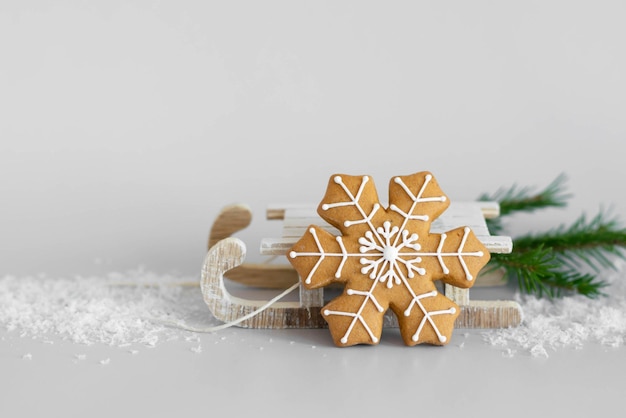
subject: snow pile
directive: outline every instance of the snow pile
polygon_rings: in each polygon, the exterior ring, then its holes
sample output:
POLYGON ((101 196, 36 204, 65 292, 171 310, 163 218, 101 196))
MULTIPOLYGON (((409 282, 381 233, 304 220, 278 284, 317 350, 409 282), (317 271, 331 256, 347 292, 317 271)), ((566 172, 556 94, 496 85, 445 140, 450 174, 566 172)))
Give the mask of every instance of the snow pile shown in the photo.
POLYGON ((606 273, 605 281, 610 284, 603 291, 608 295, 592 299, 577 295, 552 300, 530 296, 516 296, 524 311, 524 323, 516 328, 489 331, 483 334, 484 340, 494 346, 503 348, 506 356, 513 356, 519 351, 527 353, 534 357, 549 357, 549 352, 562 348, 582 349, 585 343, 596 343, 609 347, 620 347, 626 343, 626 279, 624 263, 619 263, 614 271, 606 273))
MULTIPOLYGON (((154 320, 179 321, 209 326, 218 324, 204 303, 198 284, 199 279, 160 274, 139 269, 123 273, 110 273, 103 276, 64 278, 4 276, 0 278, 0 326, 22 337, 28 337, 47 342, 52 335, 76 343, 89 345, 98 343, 121 347, 137 344, 152 347, 165 341, 180 340, 197 342, 197 335, 166 325, 154 320)), ((603 290, 609 295, 595 299, 575 296, 552 300, 527 296, 516 296, 524 311, 524 323, 516 328, 486 331, 482 334, 485 342, 503 350, 504 355, 526 354, 535 357, 548 357, 550 352, 565 348, 582 349, 586 343, 595 343, 610 347, 626 346, 626 264, 621 263, 614 272, 609 272, 605 279, 610 285, 603 290)))
POLYGON ((124 273, 111 273, 101 277, 54 278, 44 277, 19 277, 7 276, 0 278, 0 326, 21 336, 44 340, 52 335, 77 343, 89 345, 99 343, 120 347, 135 344, 154 346, 161 342, 176 339, 189 334, 160 324, 150 319, 173 319, 197 317, 203 322, 213 317, 204 303, 198 286, 199 278, 187 279, 169 275, 159 275, 139 269, 124 273))

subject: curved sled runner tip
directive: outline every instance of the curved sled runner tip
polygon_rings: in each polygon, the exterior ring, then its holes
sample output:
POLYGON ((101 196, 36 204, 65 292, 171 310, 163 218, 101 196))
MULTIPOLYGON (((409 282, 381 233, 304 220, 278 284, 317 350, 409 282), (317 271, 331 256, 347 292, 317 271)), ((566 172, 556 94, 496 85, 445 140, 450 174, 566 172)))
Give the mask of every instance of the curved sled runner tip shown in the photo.
MULTIPOLYGON (((234 268, 230 269, 226 275, 227 279, 247 286, 268 289, 286 289, 298 282, 299 278, 296 271, 289 264, 247 263, 243 264, 243 261, 234 268)), ((244 229, 250 225, 252 218, 252 213, 248 205, 242 204, 233 204, 225 207, 219 213, 214 222, 210 231, 208 243, 208 250, 224 239, 229 238, 233 234, 244 229)))
MULTIPOLYGON (((237 238, 229 237, 220 241, 211 248, 205 258, 201 276, 201 288, 204 300, 215 317, 221 321, 228 322, 234 321, 253 312, 268 301, 258 301, 239 298, 231 296, 224 285, 224 274, 244 262, 246 251, 245 244, 237 238)), ((325 327, 326 323, 320 312, 320 307, 302 308, 299 302, 277 302, 269 308, 242 322, 237 326, 253 328, 320 328, 325 327)))

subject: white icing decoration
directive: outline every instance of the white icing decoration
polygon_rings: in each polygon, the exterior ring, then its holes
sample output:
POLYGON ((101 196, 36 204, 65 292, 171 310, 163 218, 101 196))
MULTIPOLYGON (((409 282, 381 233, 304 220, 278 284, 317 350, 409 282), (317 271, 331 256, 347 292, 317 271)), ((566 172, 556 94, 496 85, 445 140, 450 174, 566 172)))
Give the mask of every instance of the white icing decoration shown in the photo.
POLYGON ((417 220, 428 221, 430 216, 426 215, 411 215, 411 216, 404 212, 395 205, 393 203, 390 207, 390 209, 400 214, 404 217, 408 219, 417 220))
POLYGON ((318 252, 291 252, 289 257, 320 257, 305 280, 308 285, 314 273, 326 257, 340 257, 341 261, 335 273, 335 278, 340 279, 344 265, 349 257, 359 257, 359 262, 362 266, 360 272, 372 279, 372 285, 368 291, 346 289, 346 295, 364 298, 357 312, 325 310, 324 316, 337 315, 353 318, 340 342, 346 344, 355 325, 359 321, 374 343, 378 340, 361 314, 370 301, 381 314, 385 310, 376 299, 373 292, 379 283, 383 283, 389 289, 395 285, 404 287, 413 298, 403 313, 408 317, 415 305, 421 310, 423 317, 413 337, 413 341, 418 341, 424 325, 428 322, 436 333, 440 342, 446 342, 446 337, 441 334, 432 317, 439 315, 453 314, 457 311, 453 308, 429 312, 420 301, 425 298, 434 297, 438 294, 436 290, 417 295, 407 281, 416 275, 423 276, 428 272, 422 267, 418 267, 425 257, 436 257, 444 275, 450 273, 445 261, 446 257, 458 259, 468 281, 473 280, 463 257, 483 257, 483 251, 463 252, 470 230, 467 226, 458 248, 451 252, 444 252, 443 248, 447 237, 445 233, 440 235, 440 240, 435 252, 421 251, 418 235, 405 229, 409 220, 429 221, 428 215, 414 213, 418 203, 441 202, 446 200, 446 196, 422 197, 433 177, 427 174, 418 194, 413 194, 400 177, 395 177, 394 182, 399 185, 413 202, 408 212, 403 211, 395 205, 390 205, 390 210, 400 214, 404 219, 400 228, 387 219, 381 227, 375 228, 371 221, 374 215, 381 206, 377 203, 373 205, 371 212, 367 214, 360 204, 361 195, 369 178, 364 176, 355 196, 350 192, 340 175, 334 178, 335 183, 341 186, 349 201, 324 203, 321 207, 324 211, 339 207, 354 206, 362 218, 343 222, 345 227, 365 223, 370 228, 357 240, 360 245, 359 253, 348 253, 343 243, 342 237, 335 237, 341 252, 326 252, 320 243, 314 228, 309 229, 317 246, 318 252), (406 268, 406 278, 404 272, 401 265, 406 268))
POLYGON ((335 183, 339 184, 350 199, 349 201, 326 204, 321 205, 323 210, 329 210, 337 207, 354 206, 356 207, 362 216, 362 220, 348 221, 343 222, 345 227, 349 227, 356 224, 366 223, 373 229, 373 225, 371 224, 371 220, 375 213, 380 208, 380 204, 376 203, 373 206, 372 210, 369 215, 365 215, 365 213, 359 202, 362 193, 366 184, 369 180, 369 177, 365 176, 362 177, 362 181, 356 195, 353 195, 347 187, 340 176, 336 176, 334 179, 335 183))
POLYGON ((341 262, 335 274, 336 279, 341 277, 341 271, 345 263, 348 258, 348 254, 346 249, 343 243, 342 237, 338 236, 337 235, 336 240, 340 246, 343 255, 342 258, 341 262))

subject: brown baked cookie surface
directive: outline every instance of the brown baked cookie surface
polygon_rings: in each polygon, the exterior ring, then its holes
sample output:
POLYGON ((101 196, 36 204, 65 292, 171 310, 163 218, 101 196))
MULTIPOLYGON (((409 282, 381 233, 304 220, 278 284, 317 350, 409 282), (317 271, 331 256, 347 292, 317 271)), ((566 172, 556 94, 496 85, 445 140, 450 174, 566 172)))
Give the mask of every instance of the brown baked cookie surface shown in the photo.
POLYGON ((336 345, 378 344, 382 332, 384 312, 391 309, 398 318, 401 335, 406 345, 426 344, 443 345, 449 342, 460 309, 455 303, 437 291, 434 281, 441 280, 445 283, 464 288, 472 287, 479 271, 489 260, 490 254, 469 228, 462 227, 440 234, 430 233, 431 223, 447 209, 449 201, 430 172, 421 172, 392 178, 389 187, 389 205, 386 209, 380 204, 375 185, 369 176, 331 175, 326 193, 318 208, 319 215, 342 233, 337 237, 316 226, 310 226, 302 237, 289 251, 288 258, 301 277, 302 285, 310 289, 322 287, 334 282, 344 283, 344 292, 321 309, 336 345))

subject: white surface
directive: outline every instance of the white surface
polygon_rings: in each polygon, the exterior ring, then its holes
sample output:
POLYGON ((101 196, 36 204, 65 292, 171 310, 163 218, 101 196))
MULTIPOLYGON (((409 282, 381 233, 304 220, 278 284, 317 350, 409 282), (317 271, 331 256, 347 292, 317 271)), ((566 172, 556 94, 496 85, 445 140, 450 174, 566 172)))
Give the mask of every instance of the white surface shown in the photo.
MULTIPOLYGON (((124 270, 143 264, 154 270, 199 274, 209 227, 222 206, 237 201, 251 204, 258 216, 256 226, 240 235, 253 249, 262 237, 275 235, 279 225, 260 221, 266 204, 278 202, 318 202, 331 173, 370 174, 383 192, 390 176, 430 169, 452 200, 467 200, 512 183, 543 186, 563 171, 569 175, 573 196, 569 210, 516 218, 514 232, 547 227, 608 206, 623 219, 626 212, 624 146, 626 131, 626 6, 621 2, 385 2, 182 2, 0 2, 0 274, 70 274, 124 270)), ((0 343, 0 416, 43 416, 48 408, 68 416, 214 414, 210 412, 304 411, 309 415, 348 408, 382 412, 383 404, 371 395, 392 400, 390 408, 401 413, 521 415, 543 408, 565 417, 615 411, 624 391, 625 350, 590 346, 578 351, 560 351, 546 360, 517 356, 508 360, 472 332, 461 350, 459 338, 446 348, 403 348, 393 337, 379 346, 339 350, 329 346, 326 331, 234 331, 222 343, 219 336, 202 336, 203 353, 193 354, 188 346, 172 343, 134 355, 106 347, 79 348, 68 343, 40 344, 3 331, 0 343), (74 355, 84 351, 88 359, 74 363, 74 355)))
POLYGON ((560 351, 546 360, 524 356, 505 358, 498 350, 486 347, 475 332, 456 338, 449 346, 408 349, 402 345, 399 334, 385 333, 382 345, 344 350, 330 346, 326 330, 256 331, 235 330, 201 337, 203 352, 197 355, 189 350, 198 344, 171 344, 143 350, 134 355, 119 349, 77 347, 68 343, 31 344, 24 340, 3 341, 0 362, 3 373, 0 386, 3 400, 0 407, 3 416, 84 416, 99 417, 122 416, 270 416, 274 410, 277 416, 337 416, 364 412, 367 416, 421 414, 441 416, 499 416, 522 417, 531 414, 582 417, 595 413, 614 415, 621 404, 624 390, 624 351, 590 346, 580 350, 560 351), (30 361, 21 358, 27 351, 33 355, 30 361), (84 360, 75 359, 76 354, 87 354, 84 360), (108 365, 99 364, 103 359, 111 359, 108 365))

